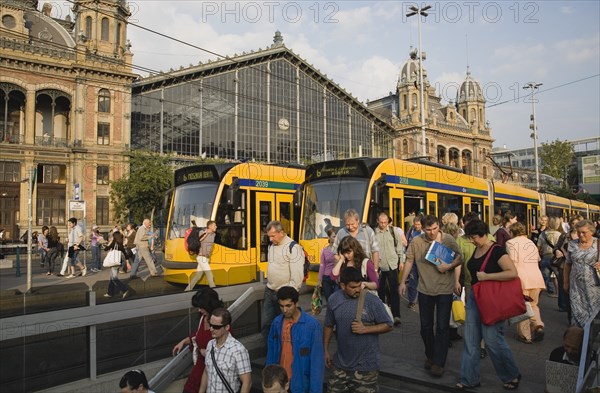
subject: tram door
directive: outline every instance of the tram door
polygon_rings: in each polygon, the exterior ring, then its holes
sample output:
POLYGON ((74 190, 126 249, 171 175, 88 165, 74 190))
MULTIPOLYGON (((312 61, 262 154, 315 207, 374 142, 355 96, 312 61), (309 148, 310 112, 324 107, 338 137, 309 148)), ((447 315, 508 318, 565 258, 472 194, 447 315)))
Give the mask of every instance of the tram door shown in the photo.
POLYGON ((526 228, 528 234, 529 233, 531 232, 531 228, 537 228, 538 224, 539 211, 538 213, 539 206, 535 205, 528 204, 527 207, 527 214, 528 220, 526 228))
POLYGON ((404 219, 405 215, 403 203, 404 195, 404 191, 400 189, 389 189, 390 204, 389 202, 390 210, 388 213, 392 220, 392 225, 398 227, 402 228, 406 232, 409 228, 403 228, 404 224, 404 219))
POLYGON ((266 228, 269 222, 275 218, 275 194, 269 193, 255 192, 255 208, 256 216, 254 232, 255 240, 257 256, 256 261, 259 269, 266 273, 267 269, 267 261, 269 241, 266 228))
POLYGON ((426 214, 438 216, 438 210, 437 212, 438 202, 438 197, 436 193, 430 193, 428 192, 426 196, 427 203, 427 207, 426 214))

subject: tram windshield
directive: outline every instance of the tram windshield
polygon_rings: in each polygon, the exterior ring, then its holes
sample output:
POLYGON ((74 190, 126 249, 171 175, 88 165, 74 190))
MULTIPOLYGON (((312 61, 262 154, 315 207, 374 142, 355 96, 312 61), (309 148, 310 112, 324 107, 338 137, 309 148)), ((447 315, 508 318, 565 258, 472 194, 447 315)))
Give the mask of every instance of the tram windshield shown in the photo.
POLYGON ((308 240, 327 237, 326 231, 332 227, 340 227, 344 225, 343 216, 346 210, 351 208, 360 213, 363 211, 369 179, 337 178, 333 178, 306 184, 304 190, 305 200, 303 208, 303 222, 301 239, 308 240))
POLYGON ((207 223, 210 219, 211 214, 215 201, 216 194, 219 183, 204 183, 191 183, 180 186, 175 191, 168 236, 168 239, 183 238, 185 233, 186 229, 190 227, 190 222, 193 220, 198 227, 206 227, 207 223))

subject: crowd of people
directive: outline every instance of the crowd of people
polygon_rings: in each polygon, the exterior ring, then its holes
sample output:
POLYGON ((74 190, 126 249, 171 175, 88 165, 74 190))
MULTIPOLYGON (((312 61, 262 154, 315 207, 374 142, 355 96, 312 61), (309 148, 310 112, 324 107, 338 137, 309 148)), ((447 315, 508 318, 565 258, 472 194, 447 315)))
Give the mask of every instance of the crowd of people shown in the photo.
POLYGON ((68 278, 68 279, 85 276, 90 272, 97 273, 103 270, 110 270, 110 279, 108 289, 104 297, 111 297, 121 294, 124 299, 134 293, 128 285, 119 280, 118 274, 129 274, 129 280, 138 278, 137 274, 141 261, 145 262, 151 277, 159 276, 157 257, 154 251, 158 232, 152 229, 150 219, 144 219, 141 225, 136 228, 135 224, 130 223, 123 227, 116 225, 108 234, 107 239, 101 234, 97 225, 93 225, 89 236, 85 237, 83 231, 76 218, 69 218, 67 236, 64 240, 60 237, 56 226, 43 226, 41 232, 36 237, 40 259, 40 267, 44 269, 46 275, 68 278), (103 257, 113 250, 117 252, 116 263, 110 266, 106 265, 103 257), (91 252, 91 261, 83 261, 79 254, 89 248, 91 252))
MULTIPOLYGON (((413 215, 406 218, 411 224, 406 233, 393 225, 385 211, 377 215, 377 228, 361 224, 357 212, 351 209, 344 214, 345 228, 328 228, 328 245, 322 250, 319 280, 327 306, 323 324, 298 306, 299 294, 302 286, 304 254, 302 248, 285 233, 282 224, 276 221, 269 223, 266 230, 271 242, 268 252, 268 273, 263 306, 262 331, 266 344, 266 363, 263 372, 263 389, 267 392, 328 392, 377 391, 380 365, 379 337, 401 323, 399 296, 408 296, 409 307, 419 311, 420 330, 424 348, 424 369, 436 378, 444 375, 453 330, 452 301, 463 298, 466 309, 460 377, 455 389, 471 389, 480 386, 480 360, 488 355, 504 390, 516 390, 519 386, 522 376, 505 336, 505 320, 484 324, 477 303, 486 300, 476 296, 473 289, 479 282, 520 280, 523 296, 530 302, 533 313, 515 326, 519 341, 530 344, 544 340, 544 326, 538 302, 542 292, 557 298, 559 310, 566 312, 569 329, 565 334, 563 357, 573 361, 573 342, 580 342, 582 327, 600 311, 600 264, 595 224, 576 216, 567 223, 556 217, 542 217, 538 228, 529 236, 524 224, 509 212, 493 221, 499 223, 495 233, 490 233, 490 227, 471 211, 460 219, 453 213, 445 214, 441 220, 431 215, 413 215), (447 263, 433 264, 427 258, 428 250, 434 241, 442 244, 454 253, 447 263), (330 343, 335 335, 337 346, 335 353, 330 352, 330 343)), ((196 333, 178 343, 173 350, 174 355, 188 346, 195 354, 195 365, 183 392, 207 392, 228 391, 226 384, 236 391, 248 392, 251 384, 247 349, 231 336, 231 318, 220 306, 216 291, 205 287, 194 296, 193 301, 202 316, 196 333)))

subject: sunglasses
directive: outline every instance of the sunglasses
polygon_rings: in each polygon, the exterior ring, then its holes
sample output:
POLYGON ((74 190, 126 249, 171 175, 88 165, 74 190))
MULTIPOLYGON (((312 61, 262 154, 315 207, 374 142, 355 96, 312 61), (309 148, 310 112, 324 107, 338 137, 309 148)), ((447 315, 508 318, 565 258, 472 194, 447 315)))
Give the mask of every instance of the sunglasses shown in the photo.
POLYGON ((214 330, 218 330, 226 326, 227 325, 221 325, 209 324, 210 328, 214 330))

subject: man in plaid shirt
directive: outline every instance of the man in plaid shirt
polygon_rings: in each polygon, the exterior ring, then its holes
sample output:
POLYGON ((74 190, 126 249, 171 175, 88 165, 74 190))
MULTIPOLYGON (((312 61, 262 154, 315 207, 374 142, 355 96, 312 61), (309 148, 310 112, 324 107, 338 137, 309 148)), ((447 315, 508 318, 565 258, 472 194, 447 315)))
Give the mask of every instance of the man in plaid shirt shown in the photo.
POLYGON ((213 339, 207 344, 205 360, 206 366, 203 374, 199 392, 202 393, 249 393, 251 388, 251 368, 249 354, 245 347, 229 333, 231 326, 231 315, 227 309, 219 308, 213 311, 209 321, 210 328, 213 339))

